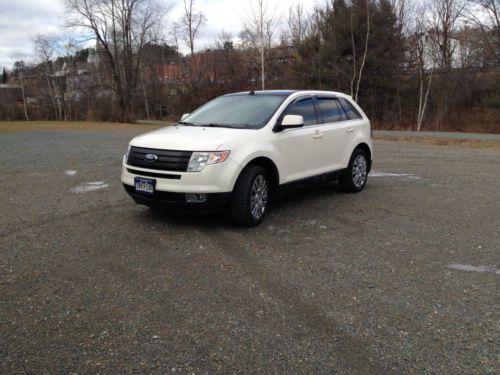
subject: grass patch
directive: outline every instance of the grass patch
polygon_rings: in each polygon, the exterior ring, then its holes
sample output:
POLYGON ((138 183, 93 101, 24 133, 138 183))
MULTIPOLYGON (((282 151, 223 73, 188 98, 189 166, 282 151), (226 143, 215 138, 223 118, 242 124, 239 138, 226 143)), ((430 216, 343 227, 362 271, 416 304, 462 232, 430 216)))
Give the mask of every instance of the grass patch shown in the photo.
POLYGON ((0 121, 0 133, 10 133, 30 131, 84 131, 88 130, 93 131, 112 131, 116 130, 139 131, 145 131, 152 130, 171 125, 173 122, 136 123, 138 124, 122 123, 98 122, 47 121, 0 121))

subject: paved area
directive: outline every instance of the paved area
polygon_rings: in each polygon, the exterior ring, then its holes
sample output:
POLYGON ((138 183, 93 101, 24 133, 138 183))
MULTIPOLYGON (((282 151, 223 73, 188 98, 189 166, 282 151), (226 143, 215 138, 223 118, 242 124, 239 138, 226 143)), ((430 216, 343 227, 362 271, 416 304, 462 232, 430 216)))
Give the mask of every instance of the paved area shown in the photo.
POLYGON ((446 132, 424 131, 420 132, 406 131, 389 131, 378 130, 374 131, 374 137, 381 137, 422 138, 450 139, 451 140, 466 140, 489 141, 500 141, 500 134, 472 133, 446 132))
POLYGON ((135 130, 109 131, 55 131, 0 134, 0 373, 99 373, 206 374, 210 373, 417 374, 494 374, 498 369, 499 352, 500 208, 500 154, 498 150, 424 145, 407 142, 377 141, 373 174, 362 194, 343 194, 335 184, 301 190, 276 200, 264 224, 251 230, 234 227, 226 217, 193 217, 154 212, 134 204, 124 192, 119 181, 121 158, 135 130))

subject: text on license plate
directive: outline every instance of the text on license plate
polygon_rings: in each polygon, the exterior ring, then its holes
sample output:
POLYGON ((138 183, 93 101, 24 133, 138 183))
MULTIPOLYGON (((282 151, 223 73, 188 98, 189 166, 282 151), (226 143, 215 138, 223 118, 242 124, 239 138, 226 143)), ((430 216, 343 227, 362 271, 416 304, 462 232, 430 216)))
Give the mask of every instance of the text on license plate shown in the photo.
POLYGON ((153 194, 154 192, 155 185, 156 181, 152 179, 147 179, 135 177, 135 191, 149 194, 153 194))

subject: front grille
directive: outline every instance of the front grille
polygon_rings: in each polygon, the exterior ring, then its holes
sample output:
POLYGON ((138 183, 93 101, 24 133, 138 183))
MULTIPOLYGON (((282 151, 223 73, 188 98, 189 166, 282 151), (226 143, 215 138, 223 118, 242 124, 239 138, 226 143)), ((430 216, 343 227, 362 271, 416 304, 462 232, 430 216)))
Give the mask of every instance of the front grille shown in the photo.
POLYGON ((188 167, 189 161, 193 151, 185 151, 165 150, 135 147, 131 147, 127 161, 127 165, 150 169, 169 171, 186 172, 188 167), (145 155, 152 154, 157 156, 157 161, 151 161, 145 160, 145 155))
POLYGON ((127 168, 127 172, 134 174, 149 177, 153 177, 167 179, 174 179, 179 180, 181 179, 181 175, 175 174, 167 174, 161 173, 147 172, 134 169, 127 168))

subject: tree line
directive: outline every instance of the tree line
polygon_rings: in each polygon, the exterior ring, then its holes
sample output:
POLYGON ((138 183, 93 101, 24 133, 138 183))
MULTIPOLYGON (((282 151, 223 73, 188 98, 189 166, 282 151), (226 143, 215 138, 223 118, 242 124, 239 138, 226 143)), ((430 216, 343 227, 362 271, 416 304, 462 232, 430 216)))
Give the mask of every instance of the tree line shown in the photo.
POLYGON ((30 64, 18 60, 9 72, 3 71, 2 80, 20 88, 17 107, 8 106, 8 97, 0 92, 0 118, 34 119, 131 121, 144 118, 155 119, 174 118, 221 94, 242 90, 267 89, 311 89, 340 91, 350 94, 365 110, 377 128, 391 128, 500 132, 500 0, 329 0, 307 12, 299 1, 286 15, 277 13, 275 3, 270 0, 253 0, 239 34, 232 35, 222 30, 209 48, 199 49, 198 41, 208 20, 200 5, 193 0, 182 0, 183 15, 179 20, 168 25, 165 17, 171 9, 155 0, 65 0, 67 24, 96 42, 91 48, 79 48, 81 40, 71 40, 49 35, 39 35, 32 41, 38 60, 30 64), (189 52, 181 54, 183 44, 189 52))

